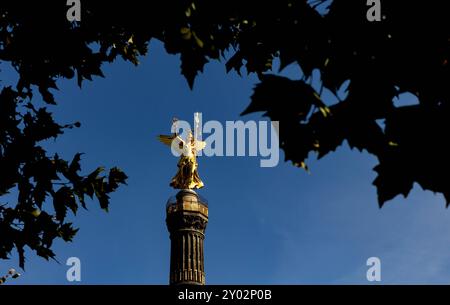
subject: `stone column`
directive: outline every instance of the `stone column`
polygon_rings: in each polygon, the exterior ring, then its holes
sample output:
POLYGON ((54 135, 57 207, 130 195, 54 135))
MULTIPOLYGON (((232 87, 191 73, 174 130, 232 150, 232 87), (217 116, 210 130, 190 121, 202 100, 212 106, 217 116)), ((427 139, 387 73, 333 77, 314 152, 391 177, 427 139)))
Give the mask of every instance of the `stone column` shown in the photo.
POLYGON ((205 231, 208 220, 208 206, 205 200, 200 198, 196 192, 192 190, 182 190, 173 198, 169 199, 166 210, 166 223, 170 233, 171 247, 170 270, 170 285, 186 284, 201 285, 205 285, 204 256, 204 245, 205 231))

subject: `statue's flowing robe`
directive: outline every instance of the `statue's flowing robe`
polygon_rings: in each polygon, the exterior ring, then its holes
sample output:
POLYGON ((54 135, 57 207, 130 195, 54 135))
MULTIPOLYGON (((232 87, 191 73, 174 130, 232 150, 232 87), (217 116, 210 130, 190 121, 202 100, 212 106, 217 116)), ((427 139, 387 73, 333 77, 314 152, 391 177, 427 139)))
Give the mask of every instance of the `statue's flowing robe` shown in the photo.
POLYGON ((176 189, 198 189, 203 187, 204 185, 200 178, 198 174, 198 164, 196 160, 196 156, 193 154, 187 155, 189 156, 181 155, 178 165, 178 171, 176 175, 172 179, 170 186, 176 189))

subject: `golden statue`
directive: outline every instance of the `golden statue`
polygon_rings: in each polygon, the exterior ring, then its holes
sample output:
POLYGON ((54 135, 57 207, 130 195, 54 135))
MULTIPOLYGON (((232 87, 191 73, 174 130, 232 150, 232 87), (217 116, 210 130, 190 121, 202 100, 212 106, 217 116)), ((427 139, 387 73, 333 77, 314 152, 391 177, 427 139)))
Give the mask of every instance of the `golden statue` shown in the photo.
MULTIPOLYGON (((198 174, 197 152, 205 148, 206 142, 197 140, 193 135, 190 130, 185 141, 176 132, 171 135, 159 135, 158 138, 161 142, 169 146, 181 155, 178 164, 178 173, 171 179, 170 186, 176 189, 197 189, 201 188, 205 185, 201 180, 198 174)), ((173 124, 175 125, 177 120, 174 118, 173 124)))

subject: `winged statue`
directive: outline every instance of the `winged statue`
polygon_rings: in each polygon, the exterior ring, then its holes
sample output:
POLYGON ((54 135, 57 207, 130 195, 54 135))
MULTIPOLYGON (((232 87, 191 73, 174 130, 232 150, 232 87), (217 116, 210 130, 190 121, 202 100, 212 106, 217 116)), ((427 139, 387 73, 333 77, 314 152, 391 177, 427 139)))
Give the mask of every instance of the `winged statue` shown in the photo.
MULTIPOLYGON (((204 185, 199 176, 198 172, 197 153, 206 147, 206 142, 197 140, 193 135, 191 131, 189 131, 187 137, 183 140, 176 132, 171 135, 159 135, 158 138, 162 143, 171 147, 180 154, 180 158, 178 162, 178 171, 171 181, 169 185, 176 189, 198 189, 203 187, 204 185)), ((174 119, 173 124, 176 124, 177 119, 174 119)))

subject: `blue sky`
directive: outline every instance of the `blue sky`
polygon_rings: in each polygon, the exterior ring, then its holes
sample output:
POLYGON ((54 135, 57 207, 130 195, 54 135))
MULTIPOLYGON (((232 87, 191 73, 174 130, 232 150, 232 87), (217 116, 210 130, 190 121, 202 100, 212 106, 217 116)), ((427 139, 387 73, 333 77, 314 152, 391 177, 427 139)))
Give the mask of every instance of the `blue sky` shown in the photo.
MULTIPOLYGON (((366 284, 367 258, 380 257, 382 265, 382 284, 450 283, 450 211, 446 209, 442 196, 423 191, 417 186, 408 199, 396 198, 380 210, 376 198, 376 190, 371 184, 376 175, 371 169, 377 164, 374 157, 351 150, 345 145, 319 162, 312 156, 309 162, 311 175, 282 161, 284 157, 281 151, 279 165, 273 168, 260 168, 258 157, 199 157, 200 175, 207 186, 198 192, 209 200, 210 215, 205 244, 205 266, 208 284, 366 284)), ((234 73, 226 74, 223 64, 211 62, 197 79, 192 92, 179 72, 179 57, 167 55, 159 42, 153 41, 148 54, 137 68, 120 60, 104 68, 106 79, 97 78, 92 82, 84 82, 81 91, 74 81, 60 81, 56 95, 59 105, 52 108, 58 121, 64 123, 80 121, 82 128, 68 131, 56 141, 45 143, 49 151, 60 152, 68 160, 77 152, 84 152, 82 166, 87 172, 99 165, 120 167, 129 175, 128 185, 113 194, 109 213, 101 212, 97 202, 90 202, 88 211, 81 210, 73 220, 80 230, 73 243, 56 242, 55 249, 60 264, 42 259, 27 251, 28 258, 25 273, 11 284, 66 284, 67 258, 74 256, 82 260, 82 284, 168 284, 170 239, 165 225, 165 202, 177 192, 167 185, 176 171, 177 159, 170 154, 170 150, 156 140, 156 134, 169 133, 172 116, 192 121, 194 112, 203 112, 203 121, 260 120, 259 115, 239 116, 248 104, 253 86, 258 82, 254 76, 240 77, 234 73)), ((0 262, 0 272, 18 266, 17 254, 13 253, 12 260, 0 262)), ((13 81, 14 75, 2 64, 2 85, 13 81)), ((300 69, 295 66, 290 66, 283 74, 298 79, 300 69)), ((414 97, 406 96, 403 102, 408 103, 414 97)))

